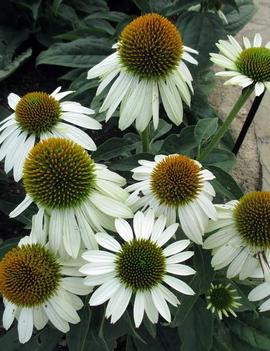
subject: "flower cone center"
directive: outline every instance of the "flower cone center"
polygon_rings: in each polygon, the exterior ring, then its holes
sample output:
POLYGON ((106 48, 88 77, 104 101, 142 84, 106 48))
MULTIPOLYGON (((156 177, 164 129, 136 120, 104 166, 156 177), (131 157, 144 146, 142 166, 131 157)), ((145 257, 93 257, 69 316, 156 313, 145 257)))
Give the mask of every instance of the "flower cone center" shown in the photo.
POLYGON ((122 64, 129 72, 136 75, 141 78, 155 79, 160 77, 164 77, 178 66, 180 60, 183 52, 183 45, 181 37, 175 25, 165 18, 157 14, 152 13, 141 16, 134 20, 124 28, 120 36, 120 38, 118 50, 122 64))
POLYGON ((250 245, 258 249, 265 249, 270 248, 270 192, 251 192, 242 197, 240 201, 234 210, 234 217, 236 224, 237 229, 240 235, 245 242, 250 245))
POLYGON ((83 148, 72 141, 59 138, 51 138, 37 144, 30 153, 24 164, 23 183, 26 191, 36 203, 46 208, 68 208, 78 205, 86 199, 95 185, 95 167, 94 162, 83 148))
POLYGON ((31 134, 39 136, 45 132, 51 131, 52 127, 58 122, 60 115, 61 111, 60 104, 55 98, 43 92, 31 92, 22 97, 18 103, 16 107, 15 112, 16 119, 22 129, 31 134))
POLYGON ((250 78, 255 82, 259 82, 270 81, 270 49, 264 48, 254 47, 256 48, 250 48, 243 50, 240 54, 236 63, 236 65, 240 72, 250 78))
POLYGON ((118 254, 116 265, 117 274, 120 280, 125 286, 130 288, 134 291, 150 289, 160 283, 165 272, 165 258, 161 248, 151 241, 143 239, 133 240, 132 242, 126 243, 122 246, 122 250, 118 254))
POLYGON ((183 155, 172 155, 167 157, 166 157, 156 165, 151 175, 151 190, 160 203, 172 206, 179 206, 184 205, 195 199, 202 186, 202 181, 199 166, 194 161, 183 155))
POLYGON ((43 303, 55 294, 60 282, 60 266, 53 254, 39 244, 32 244, 14 248, 6 254, 0 263, 0 292, 7 300, 21 307, 28 307, 37 306, 43 303))

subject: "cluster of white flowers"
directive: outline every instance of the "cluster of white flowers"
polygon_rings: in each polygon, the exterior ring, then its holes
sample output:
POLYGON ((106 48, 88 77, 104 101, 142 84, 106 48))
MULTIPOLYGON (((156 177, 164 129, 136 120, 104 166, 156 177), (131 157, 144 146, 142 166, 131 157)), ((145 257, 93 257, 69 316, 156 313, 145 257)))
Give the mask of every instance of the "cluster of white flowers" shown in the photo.
MULTIPOLYGON (((212 266, 217 270, 228 266, 227 277, 264 277, 267 281, 250 293, 250 300, 257 300, 270 295, 269 245, 270 241, 270 192, 256 192, 245 195, 242 199, 223 205, 213 205, 215 192, 211 182, 215 176, 197 161, 180 154, 156 155, 153 161, 139 159, 139 166, 132 170, 135 182, 125 188, 126 180, 102 164, 96 163, 86 150, 92 151, 96 149, 95 143, 80 127, 92 130, 101 128, 101 124, 92 117, 94 111, 76 102, 60 101, 72 91, 62 92, 57 88, 53 93, 31 92, 21 98, 13 93, 8 96, 8 103, 14 112, 0 124, 0 160, 4 159, 5 172, 13 171, 15 181, 22 179, 26 194, 25 199, 10 213, 10 217, 17 217, 30 206, 36 206, 36 213, 33 217, 30 236, 23 238, 18 245, 6 254, 0 263, 0 290, 4 300, 3 326, 8 330, 16 317, 20 342, 25 343, 30 339, 34 328, 42 329, 49 321, 62 332, 69 332, 69 324, 81 321, 77 312, 84 304, 77 295, 90 295, 89 305, 94 306, 108 302, 105 315, 113 324, 122 316, 129 304, 133 304, 135 326, 139 327, 145 314, 152 323, 157 323, 160 314, 167 322, 172 321, 168 303, 174 306, 179 304, 178 293, 194 295, 193 289, 180 278, 197 273, 187 264, 182 264, 193 256, 193 250, 185 250, 194 243, 213 250, 212 266), (204 234, 214 232, 206 238, 203 244, 204 234), (189 238, 179 240, 180 235, 189 238)), ((89 70, 88 78, 101 77, 97 95, 112 83, 100 111, 106 111, 106 121, 110 118, 120 104, 119 128, 124 130, 134 122, 138 131, 143 132, 153 118, 153 127, 158 128, 160 99, 170 120, 178 126, 183 120, 183 102, 190 106, 192 87, 192 77, 184 61, 197 64, 191 54, 198 54, 195 50, 184 46, 182 38, 174 25, 162 16, 155 14, 148 14, 135 19, 121 33, 119 41, 114 47, 117 51, 89 70)), ((261 38, 256 35, 253 47, 246 38, 244 51, 232 37, 218 44, 222 54, 212 54, 212 60, 230 70, 221 75, 234 77, 227 83, 237 83, 243 86, 254 84, 257 95, 270 85, 269 72, 253 72, 252 58, 269 56, 269 44, 261 49, 261 38)), ((234 290, 220 284, 210 287, 207 306, 220 317, 233 312, 240 304, 234 290), (217 305, 217 293, 227 297, 226 303, 217 305)), ((261 310, 270 309, 268 300, 261 306, 261 310)))

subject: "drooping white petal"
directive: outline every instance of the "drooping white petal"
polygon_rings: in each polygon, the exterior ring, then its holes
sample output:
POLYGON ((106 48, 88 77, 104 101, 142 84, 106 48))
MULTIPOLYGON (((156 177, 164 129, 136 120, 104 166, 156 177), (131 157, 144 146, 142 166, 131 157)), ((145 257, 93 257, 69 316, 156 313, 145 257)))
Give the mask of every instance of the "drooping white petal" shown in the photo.
POLYGON ((3 326, 6 330, 9 329, 13 322, 15 317, 16 309, 17 311, 17 306, 11 302, 8 301, 5 306, 5 307, 3 315, 3 326))
POLYGON ((181 240, 176 242, 175 242, 166 247, 163 251, 163 253, 165 256, 166 257, 176 254, 182 251, 188 247, 190 243, 190 241, 188 240, 181 240))
POLYGON ((139 291, 138 291, 135 296, 134 306, 133 313, 135 325, 138 328, 140 325, 143 319, 144 312, 145 306, 145 302, 144 293, 139 291))
POLYGON ((43 310, 41 306, 38 306, 33 308, 33 312, 34 326, 38 329, 36 330, 40 330, 44 328, 48 321, 48 317, 47 316, 43 310))
POLYGON ((18 320, 18 329, 19 341, 24 344, 25 343, 31 338, 33 331, 33 312, 32 308, 22 308, 19 315, 18 320))
POLYGON ((44 312, 45 312, 48 317, 48 318, 54 326, 57 329, 63 332, 63 333, 67 333, 68 332, 70 328, 68 322, 62 319, 52 306, 49 300, 47 303, 43 305, 44 312))
POLYGON ((167 322, 171 322, 171 316, 169 308, 161 290, 160 291, 159 286, 151 290, 151 294, 153 301, 154 304, 156 308, 161 315, 167 322))

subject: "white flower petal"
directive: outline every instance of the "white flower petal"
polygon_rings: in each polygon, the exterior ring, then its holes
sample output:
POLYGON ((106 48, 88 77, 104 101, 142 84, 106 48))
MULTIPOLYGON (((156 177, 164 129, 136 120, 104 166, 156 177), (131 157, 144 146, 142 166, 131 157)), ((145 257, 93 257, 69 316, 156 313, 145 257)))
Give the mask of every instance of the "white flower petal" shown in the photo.
POLYGON ((263 299, 270 295, 270 283, 266 282, 264 282, 256 287, 249 293, 248 298, 251 301, 258 301, 263 299))
POLYGON ((14 110, 15 110, 17 105, 21 98, 16 94, 12 93, 11 92, 8 96, 8 103, 10 107, 14 110))
POLYGON ((33 309, 31 308, 22 308, 19 315, 18 320, 18 327, 19 341, 24 344, 25 343, 31 338, 33 331, 33 309))
POLYGON ((118 233, 121 236, 123 240, 128 241, 126 242, 133 240, 133 232, 131 227, 127 221, 123 219, 116 219, 115 222, 115 226, 118 233))
POLYGON ((163 279, 166 284, 167 284, 176 290, 184 294, 189 295, 194 295, 195 293, 192 288, 187 285, 186 283, 181 280, 177 278, 166 275, 165 275, 163 279))
POLYGON ((118 290, 121 285, 118 279, 119 278, 115 278, 111 280, 107 282, 106 282, 102 285, 92 294, 89 302, 90 306, 94 306, 99 305, 105 302, 111 298, 114 293, 118 290))
POLYGON ((17 311, 17 306, 11 302, 8 301, 5 306, 5 307, 3 315, 3 326, 6 330, 9 329, 13 322, 15 317, 16 309, 17 311))
POLYGON ((140 325, 143 319, 144 312, 145 306, 145 302, 144 293, 139 291, 138 291, 135 296, 134 306, 133 313, 135 325, 138 328, 140 325))
POLYGON ((157 287, 151 290, 151 295, 155 306, 158 311, 165 320, 170 323, 171 321, 171 316, 170 311, 168 307, 167 303, 164 297, 162 292, 159 287, 157 287))
POLYGON ((102 247, 114 252, 119 252, 117 251, 121 250, 121 245, 111 236, 106 233, 97 233, 96 235, 96 239, 99 245, 103 246, 102 247))

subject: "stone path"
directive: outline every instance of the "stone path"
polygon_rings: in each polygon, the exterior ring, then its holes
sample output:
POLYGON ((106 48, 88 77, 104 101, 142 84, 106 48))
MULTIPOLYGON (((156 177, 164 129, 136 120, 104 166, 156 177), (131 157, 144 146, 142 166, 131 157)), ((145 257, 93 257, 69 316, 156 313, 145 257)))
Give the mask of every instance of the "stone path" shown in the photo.
MULTIPOLYGON (((233 174, 245 191, 262 190, 270 190, 270 93, 266 93, 262 103, 256 115, 255 119, 239 152, 233 174)), ((249 24, 247 24, 237 36, 237 40, 241 41, 243 36, 253 38, 255 33, 261 33, 265 44, 270 40, 270 0, 254 0, 258 10, 249 24)), ((221 116, 226 117, 228 113, 234 104, 241 91, 240 87, 223 86, 223 80, 218 78, 216 88, 210 99, 212 103, 218 110, 221 116)), ((232 125, 231 131, 234 138, 238 136, 246 116, 252 103, 252 98, 246 105, 245 105, 232 125)))

